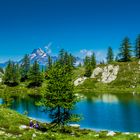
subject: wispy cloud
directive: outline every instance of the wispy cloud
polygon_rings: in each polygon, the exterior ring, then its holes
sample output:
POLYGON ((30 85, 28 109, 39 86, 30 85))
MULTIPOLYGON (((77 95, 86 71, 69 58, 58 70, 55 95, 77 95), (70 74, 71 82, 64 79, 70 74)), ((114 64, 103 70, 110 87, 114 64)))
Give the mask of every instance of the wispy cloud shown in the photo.
POLYGON ((95 51, 95 54, 97 61, 100 61, 98 62, 102 61, 106 62, 106 51, 100 50, 99 51, 95 51))
POLYGON ((49 42, 48 45, 47 45, 44 47, 46 52, 49 54, 53 53, 52 52, 51 48, 52 44, 52 42, 49 42))
POLYGON ((93 50, 82 49, 81 51, 80 49, 80 53, 85 57, 86 56, 91 56, 93 54, 93 50))
POLYGON ((99 51, 95 50, 96 51, 92 50, 82 49, 82 51, 81 49, 79 53, 77 53, 77 57, 78 56, 82 58, 85 58, 85 56, 91 56, 94 52, 97 62, 103 61, 106 62, 106 51, 104 50, 97 50, 99 51))

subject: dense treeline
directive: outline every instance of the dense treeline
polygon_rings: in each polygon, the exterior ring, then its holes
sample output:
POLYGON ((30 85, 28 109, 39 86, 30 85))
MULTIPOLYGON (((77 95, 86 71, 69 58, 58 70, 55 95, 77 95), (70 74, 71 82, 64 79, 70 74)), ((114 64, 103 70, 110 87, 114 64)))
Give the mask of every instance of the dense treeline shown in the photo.
POLYGON ((119 49, 119 53, 116 55, 116 59, 114 60, 114 55, 113 51, 111 47, 108 48, 107 57, 107 62, 110 63, 114 61, 124 62, 127 62, 132 60, 132 58, 139 59, 140 59, 140 35, 138 35, 135 42, 135 46, 132 46, 129 38, 127 37, 125 37, 122 41, 121 45, 119 49))
POLYGON ((91 56, 86 56, 84 60, 85 72, 84 76, 89 77, 91 76, 92 71, 96 66, 96 60, 95 55, 93 52, 91 56))
MULTIPOLYGON (((30 60, 28 55, 26 54, 20 63, 20 64, 14 62, 9 60, 9 61, 6 68, 5 69, 5 73, 2 68, 1 71, 1 73, 4 73, 3 79, 3 83, 9 86, 15 86, 19 85, 20 82, 26 82, 28 83, 28 87, 38 87, 42 85, 43 80, 48 77, 48 72, 52 67, 55 62, 53 62, 51 56, 48 56, 48 62, 45 71, 44 71, 42 67, 42 71, 37 61, 33 61, 35 62, 32 64, 30 64, 30 60)), ((72 71, 70 70, 74 68, 75 60, 74 56, 71 55, 73 54, 70 54, 62 49, 61 51, 60 49, 60 53, 57 61, 63 66, 63 65, 67 65, 67 72, 72 71)))
MULTIPOLYGON (((0 67, 0 72, 4 74, 3 79, 3 83, 9 86, 16 86, 21 82, 28 82, 28 86, 30 87, 41 86, 44 79, 47 78, 48 74, 48 72, 52 67, 55 62, 53 62, 51 56, 48 56, 48 61, 45 71, 43 67, 41 72, 40 67, 37 61, 35 61, 31 66, 29 56, 26 54, 23 59, 20 65, 11 61, 9 61, 5 70, 5 71, 1 68, 0 67)), ((116 61, 119 62, 127 62, 133 60, 133 58, 138 59, 140 59, 140 34, 136 37, 135 46, 132 46, 129 38, 127 37, 126 37, 123 39, 119 49, 119 53, 116 55, 115 56, 111 46, 108 47, 106 59, 106 63, 112 63, 116 61)), ((73 69, 75 65, 76 60, 75 57, 70 54, 62 49, 61 48, 58 58, 58 60, 61 65, 67 65, 67 72, 71 71, 71 69, 73 69)), ((91 76, 92 71, 96 66, 96 58, 94 52, 93 52, 91 56, 85 56, 84 60, 83 65, 85 68, 85 72, 84 76, 89 77, 91 76)), ((99 63, 105 63, 105 61, 103 60, 99 63)), ((82 64, 78 65, 81 66, 82 64)))

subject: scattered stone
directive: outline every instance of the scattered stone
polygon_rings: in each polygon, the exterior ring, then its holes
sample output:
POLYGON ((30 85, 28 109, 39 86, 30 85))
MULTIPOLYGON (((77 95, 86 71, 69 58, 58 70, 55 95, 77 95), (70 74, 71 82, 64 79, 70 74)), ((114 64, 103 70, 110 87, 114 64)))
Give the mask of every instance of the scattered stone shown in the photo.
POLYGON ((4 131, 0 131, 0 135, 2 135, 6 133, 4 131))
POLYGON ((25 125, 21 125, 20 124, 19 129, 26 129, 28 127, 25 125))
POLYGON ((130 133, 130 132, 126 132, 122 134, 129 135, 130 133))
POLYGON ((109 131, 107 134, 107 136, 114 136, 116 133, 112 131, 109 131))
POLYGON ((13 135, 9 133, 6 134, 7 137, 11 137, 13 135))
POLYGON ((87 78, 88 77, 82 77, 78 78, 78 79, 74 81, 74 85, 77 86, 83 83, 87 78))
POLYGON ((90 78, 94 78, 98 75, 103 72, 103 69, 99 67, 98 67, 94 69, 90 78))
POLYGON ((34 133, 33 132, 32 137, 36 137, 36 134, 34 133))
POLYGON ((70 124, 71 127, 78 127, 79 129, 80 125, 78 124, 70 124))
POLYGON ((18 137, 21 137, 23 135, 19 134, 18 137))
POLYGON ((95 134, 97 135, 94 135, 94 137, 99 137, 99 134, 95 134))
POLYGON ((74 132, 73 133, 72 131, 71 136, 74 136, 74 132))
POLYGON ((140 138, 140 134, 138 134, 138 138, 140 138))

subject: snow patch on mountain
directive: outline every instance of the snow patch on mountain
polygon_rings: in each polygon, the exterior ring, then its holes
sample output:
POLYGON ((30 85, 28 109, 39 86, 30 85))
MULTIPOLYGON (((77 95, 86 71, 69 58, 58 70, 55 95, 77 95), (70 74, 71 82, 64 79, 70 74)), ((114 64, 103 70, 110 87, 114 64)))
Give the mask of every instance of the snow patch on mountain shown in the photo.
MULTIPOLYGON (((47 52, 46 52, 40 48, 36 49, 32 50, 34 51, 29 55, 29 57, 32 64, 35 60, 36 61, 41 65, 46 65, 48 62, 48 56, 47 52)), ((52 59, 54 58, 53 56, 52 59)))

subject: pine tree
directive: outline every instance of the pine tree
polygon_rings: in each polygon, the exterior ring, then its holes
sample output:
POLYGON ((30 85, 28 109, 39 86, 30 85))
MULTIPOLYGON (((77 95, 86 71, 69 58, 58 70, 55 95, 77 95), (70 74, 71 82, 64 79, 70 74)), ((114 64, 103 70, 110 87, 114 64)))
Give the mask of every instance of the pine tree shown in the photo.
POLYGON ((58 57, 58 61, 60 64, 60 65, 64 66, 64 65, 68 68, 66 69, 68 73, 70 71, 74 68, 75 59, 74 55, 73 57, 72 54, 67 53, 69 52, 64 51, 64 49, 61 49, 58 57))
POLYGON ((39 65, 37 61, 36 60, 33 64, 33 65, 30 70, 29 73, 29 78, 30 82, 29 87, 32 87, 33 85, 33 87, 37 86, 41 86, 41 85, 43 81, 43 76, 41 72, 40 71, 39 65))
POLYGON ((3 68, 0 67, 0 71, 3 75, 4 73, 4 72, 3 68))
POLYGON ((5 73, 3 79, 4 84, 9 85, 10 85, 10 84, 12 81, 12 63, 9 59, 9 61, 5 70, 5 73))
POLYGON ((86 56, 84 60, 84 66, 90 65, 91 61, 90 57, 88 56, 86 56))
POLYGON ((21 81, 24 81, 28 79, 28 75, 30 68, 30 60, 28 55, 26 54, 23 59, 23 61, 21 65, 20 72, 21 70, 21 81))
POLYGON ((126 62, 131 60, 131 50, 132 52, 131 48, 130 41, 128 37, 125 37, 123 41, 122 40, 122 44, 120 50, 119 56, 121 60, 121 61, 126 62))
POLYGON ((94 69, 96 66, 96 60, 94 52, 91 56, 91 67, 94 69))
POLYGON ((47 69, 49 70, 52 66, 52 59, 50 55, 48 57, 48 62, 47 69))
POLYGON ((13 81, 14 85, 18 85, 20 82, 21 77, 20 73, 20 69, 18 64, 13 64, 13 81))
POLYGON ((47 87, 42 97, 43 97, 40 103, 40 105, 44 106, 49 113, 49 117, 52 119, 52 123, 54 123, 58 125, 63 125, 69 122, 70 122, 73 117, 71 110, 72 110, 77 100, 74 93, 74 87, 72 79, 72 74, 71 72, 67 72, 67 65, 63 65, 63 67, 60 62, 56 62, 48 72, 48 77, 47 87))
MULTIPOLYGON (((91 57, 88 56, 86 56, 84 60, 85 72, 84 76, 86 76, 86 77, 90 77, 92 73, 92 70, 94 65, 95 65, 93 64, 93 66, 92 66, 92 64, 91 64, 91 57)), ((93 58, 92 58, 93 59, 93 58)), ((93 63, 94 63, 94 62, 93 63)))
POLYGON ((58 59, 61 65, 64 65, 65 61, 65 54, 66 56, 64 49, 61 49, 59 53, 58 59))
POLYGON ((85 72, 84 76, 89 77, 91 76, 92 72, 92 66, 90 65, 86 65, 85 68, 85 72))
POLYGON ((114 58, 114 56, 113 51, 111 47, 108 47, 107 58, 106 58, 108 63, 109 63, 113 62, 114 58))
POLYGON ((73 67, 74 67, 75 61, 76 63, 76 59, 70 52, 69 57, 69 65, 73 67))
POLYGON ((19 84, 20 82, 20 77, 19 68, 18 64, 13 63, 15 62, 9 61, 7 66, 5 70, 5 73, 3 79, 4 84, 8 85, 9 86, 15 86, 19 84))
POLYGON ((135 54, 136 58, 140 59, 140 34, 139 34, 136 39, 135 52, 135 54))

